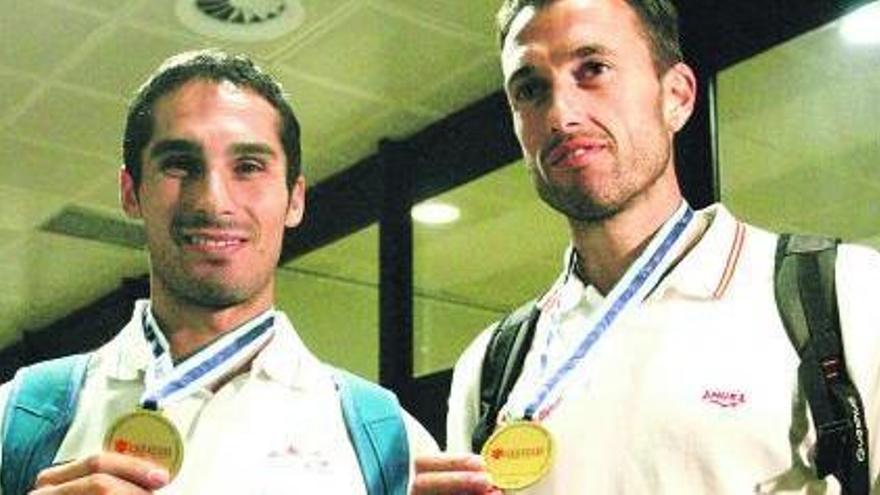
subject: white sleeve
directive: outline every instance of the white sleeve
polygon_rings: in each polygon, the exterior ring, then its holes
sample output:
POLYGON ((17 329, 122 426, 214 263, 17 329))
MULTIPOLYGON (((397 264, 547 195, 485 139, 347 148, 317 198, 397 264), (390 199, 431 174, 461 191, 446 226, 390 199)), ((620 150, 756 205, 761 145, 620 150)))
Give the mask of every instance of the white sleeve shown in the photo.
POLYGON ((482 363, 495 324, 486 329, 468 346, 455 365, 448 404, 447 427, 447 446, 446 450, 450 452, 463 453, 471 451, 471 436, 479 418, 480 392, 480 379, 482 363))
POLYGON ((867 247, 848 244, 839 246, 839 254, 836 265, 836 286, 845 359, 850 376, 862 398, 868 427, 868 446, 871 483, 880 494, 880 426, 880 383, 880 304, 877 297, 877 287, 880 282, 880 253, 867 247))
MULTIPOLYGON (((0 385, 0 472, 2 472, 2 456, 4 437, 2 425, 5 418, 5 413, 11 382, 8 382, 0 385)), ((4 494, 3 493, 2 485, 0 485, 0 495, 4 494)))
POLYGON ((436 453, 439 449, 435 440, 422 424, 420 423, 407 412, 403 411, 403 419, 406 430, 409 449, 411 459, 423 455, 428 455, 436 453))
POLYGON ((403 419, 406 430, 409 449, 409 472, 407 493, 411 493, 413 483, 415 479, 415 466, 414 461, 416 457, 438 453, 439 449, 434 439, 426 429, 414 418, 406 411, 402 410, 403 419))

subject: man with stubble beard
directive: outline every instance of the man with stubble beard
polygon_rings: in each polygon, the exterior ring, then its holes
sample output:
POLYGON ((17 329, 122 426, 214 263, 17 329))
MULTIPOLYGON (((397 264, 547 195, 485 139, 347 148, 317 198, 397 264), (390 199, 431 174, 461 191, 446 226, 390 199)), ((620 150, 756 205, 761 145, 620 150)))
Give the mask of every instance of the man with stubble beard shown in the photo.
MULTIPOLYGON (((505 0, 498 17, 504 87, 528 171, 542 200, 568 220, 571 244, 564 254, 562 272, 553 286, 525 309, 525 351, 519 374, 507 374, 503 366, 485 366, 487 350, 500 346, 496 324, 482 333, 461 356, 454 370, 447 423, 448 454, 417 458, 414 495, 508 493, 536 495, 583 494, 656 494, 841 493, 837 479, 816 474, 816 431, 799 385, 799 356, 787 335, 773 298, 774 260, 778 236, 737 220, 720 204, 694 212, 683 198, 676 177, 673 141, 694 110, 696 80, 680 55, 676 11, 670 0, 505 0), (502 370, 515 381, 495 416, 482 393, 502 370)), ((880 330, 880 308, 872 294, 880 273, 880 256, 868 248, 842 244, 836 259, 837 295, 846 368, 864 403, 865 419, 856 418, 855 458, 869 465, 869 479, 857 493, 880 492, 880 456, 863 457, 880 444, 880 330)))
MULTIPOLYGON (((10 415, 28 407, 4 408, 18 385, 0 388, 0 411, 6 411, 3 432, 2 493, 62 494, 333 493, 343 495, 371 492, 360 451, 354 447, 352 424, 341 388, 350 382, 308 352, 285 314, 274 308, 274 280, 285 228, 294 228, 303 220, 306 184, 300 171, 300 127, 278 84, 246 58, 212 50, 186 53, 168 59, 138 92, 130 106, 124 141, 125 166, 120 173, 121 204, 127 216, 144 221, 150 261, 150 299, 137 301, 132 319, 113 340, 89 356, 79 388, 78 402, 68 429, 59 433, 57 450, 34 480, 12 468, 22 464, 22 432, 8 425, 10 415)), ((402 448, 377 455, 390 474, 388 493, 405 494, 411 454, 433 450, 432 438, 392 400, 393 417, 403 420, 393 435, 403 435, 402 448)))

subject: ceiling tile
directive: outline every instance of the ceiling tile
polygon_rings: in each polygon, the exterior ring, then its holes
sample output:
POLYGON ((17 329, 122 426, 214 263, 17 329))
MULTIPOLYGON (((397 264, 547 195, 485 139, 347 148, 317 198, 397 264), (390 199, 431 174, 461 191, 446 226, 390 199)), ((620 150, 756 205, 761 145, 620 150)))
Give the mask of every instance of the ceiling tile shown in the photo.
POLYGON ((446 114, 456 111, 502 88, 503 82, 497 54, 487 53, 484 57, 467 66, 436 86, 417 97, 414 101, 424 106, 446 114))
POLYGON ((82 150, 87 153, 96 153, 112 159, 119 157, 127 103, 122 99, 99 98, 94 95, 52 85, 13 126, 15 134, 34 140, 46 139, 56 144, 82 150))
POLYGON ((118 29, 92 49, 87 57, 63 76, 64 81, 96 91, 104 92, 116 97, 129 98, 159 65, 163 61, 168 57, 183 51, 209 47, 209 43, 154 34, 137 28, 118 29))
MULTIPOLYGON (((112 172, 102 171, 100 176, 96 176, 96 178, 89 188, 82 193, 77 195, 76 200, 77 205, 100 208, 110 212, 118 213, 120 216, 124 216, 121 207, 119 197, 118 177, 116 172, 112 172)), ((118 169, 120 165, 115 165, 114 170, 118 169)))
POLYGON ((371 8, 363 7, 349 15, 345 20, 321 35, 311 38, 292 54, 281 59, 284 64, 297 70, 344 84, 363 92, 404 101, 418 94, 420 88, 446 78, 448 74, 480 55, 472 43, 431 30, 397 17, 384 15, 371 8))
POLYGON ((303 160, 307 178, 312 182, 337 172, 340 166, 350 166, 352 161, 340 163, 327 147, 328 143, 337 142, 350 135, 353 129, 366 120, 371 119, 384 108, 383 104, 377 101, 361 97, 309 78, 303 77, 292 70, 280 66, 277 70, 272 70, 282 85, 302 127, 303 160))
MULTIPOLYGON (((0 201, 3 205, 4 214, 0 216, 0 229, 18 231, 23 231, 36 228, 60 210, 69 200, 64 196, 36 192, 0 184, 0 201)), ((2 164, 2 168, 6 168, 8 164, 2 164)), ((0 265, 9 261, 4 260, 0 265)))
POLYGON ((324 143, 316 142, 313 148, 304 148, 304 156, 313 155, 313 171, 306 174, 314 182, 319 181, 350 166, 364 158, 377 152, 380 140, 385 138, 398 139, 408 136, 420 130, 437 118, 425 114, 406 111, 392 108, 340 129, 335 140, 324 143))
MULTIPOLYGON (((135 0, 131 0, 124 2, 117 0, 43 0, 56 5, 65 5, 78 10, 83 11, 83 10, 93 12, 94 14, 104 16, 111 15, 135 0)), ((148 2, 155 0, 146 0, 148 2)), ((142 4, 145 1, 141 0, 142 4)))
POLYGON ((2 80, 2 91, 0 91, 0 122, 4 117, 14 106, 22 101, 38 83, 39 79, 31 77, 19 75, 9 72, 0 72, 0 80, 2 80))
POLYGON ((500 4, 499 0, 380 0, 379 4, 390 9, 397 9, 408 12, 416 16, 429 16, 446 22, 466 30, 480 38, 488 46, 493 47, 497 45, 495 31, 494 18, 500 4))
POLYGON ((27 73, 43 75, 47 74, 66 57, 74 51, 101 22, 99 18, 66 9, 56 5, 48 5, 37 0, 5 0, 4 5, 4 15, 0 16, 0 66, 10 67, 27 73))
POLYGON ((23 142, 6 137, 0 137, 0 184, 40 192, 75 198, 78 193, 87 190, 95 182, 95 178, 105 174, 107 178, 116 176, 116 167, 113 162, 54 148, 23 142))

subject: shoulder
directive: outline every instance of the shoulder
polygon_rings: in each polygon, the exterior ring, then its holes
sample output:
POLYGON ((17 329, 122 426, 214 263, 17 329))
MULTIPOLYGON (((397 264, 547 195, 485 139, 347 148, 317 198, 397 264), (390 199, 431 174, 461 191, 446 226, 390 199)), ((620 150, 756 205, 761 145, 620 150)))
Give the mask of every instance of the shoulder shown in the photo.
POLYGON ((469 388, 479 384, 482 364, 488 346, 497 328, 498 322, 495 322, 481 332, 468 346, 463 352, 454 366, 452 385, 454 391, 463 387, 469 388))
POLYGON ((839 274, 843 276, 843 281, 839 275, 838 282, 871 282, 876 283, 880 274, 880 252, 870 247, 858 244, 844 243, 839 246, 839 254, 837 260, 836 267, 839 274))
POLYGON ((480 399, 480 386, 482 363, 489 343, 497 325, 497 321, 485 329, 473 340, 460 357, 455 365, 448 402, 447 427, 447 450, 455 452, 470 452, 470 438, 478 420, 480 399))
MULTIPOLYGON (((11 383, 10 381, 0 385, 0 470, 2 470, 2 460, 3 446, 5 435, 5 414, 11 383)), ((0 487, 0 495, 2 495, 2 487, 0 487)))
POLYGON ((401 407, 401 413, 407 436, 411 458, 437 453, 439 449, 435 440, 419 421, 413 417, 401 407))
MULTIPOLYGON (((880 279, 880 253, 868 247, 852 244, 841 244, 839 248, 835 273, 839 312, 844 340, 857 340, 862 344, 875 348, 874 359, 880 351, 880 332, 876 331, 877 322, 880 321, 880 304, 877 304, 876 291, 877 284, 880 279)), ((864 351, 864 345, 860 345, 856 352, 864 351)))

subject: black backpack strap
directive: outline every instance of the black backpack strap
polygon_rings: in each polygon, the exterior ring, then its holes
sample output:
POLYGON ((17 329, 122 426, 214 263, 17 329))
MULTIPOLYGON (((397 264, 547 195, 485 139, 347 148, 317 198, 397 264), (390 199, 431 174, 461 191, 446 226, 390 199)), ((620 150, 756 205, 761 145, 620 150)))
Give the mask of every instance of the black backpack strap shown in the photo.
POLYGON ((787 332, 801 359, 798 371, 799 382, 806 396, 817 432, 815 459, 817 474, 822 478, 830 474, 836 477, 847 495, 869 494, 868 435, 863 406, 858 392, 847 373, 842 344, 835 286, 835 264, 838 240, 820 237, 782 234, 777 245, 775 273, 775 294, 778 308, 787 332))
POLYGON ((482 362, 480 382, 480 402, 479 419, 472 435, 472 451, 478 453, 495 428, 497 417, 520 374, 533 337, 536 324, 540 312, 534 299, 501 319, 495 327, 482 362))

